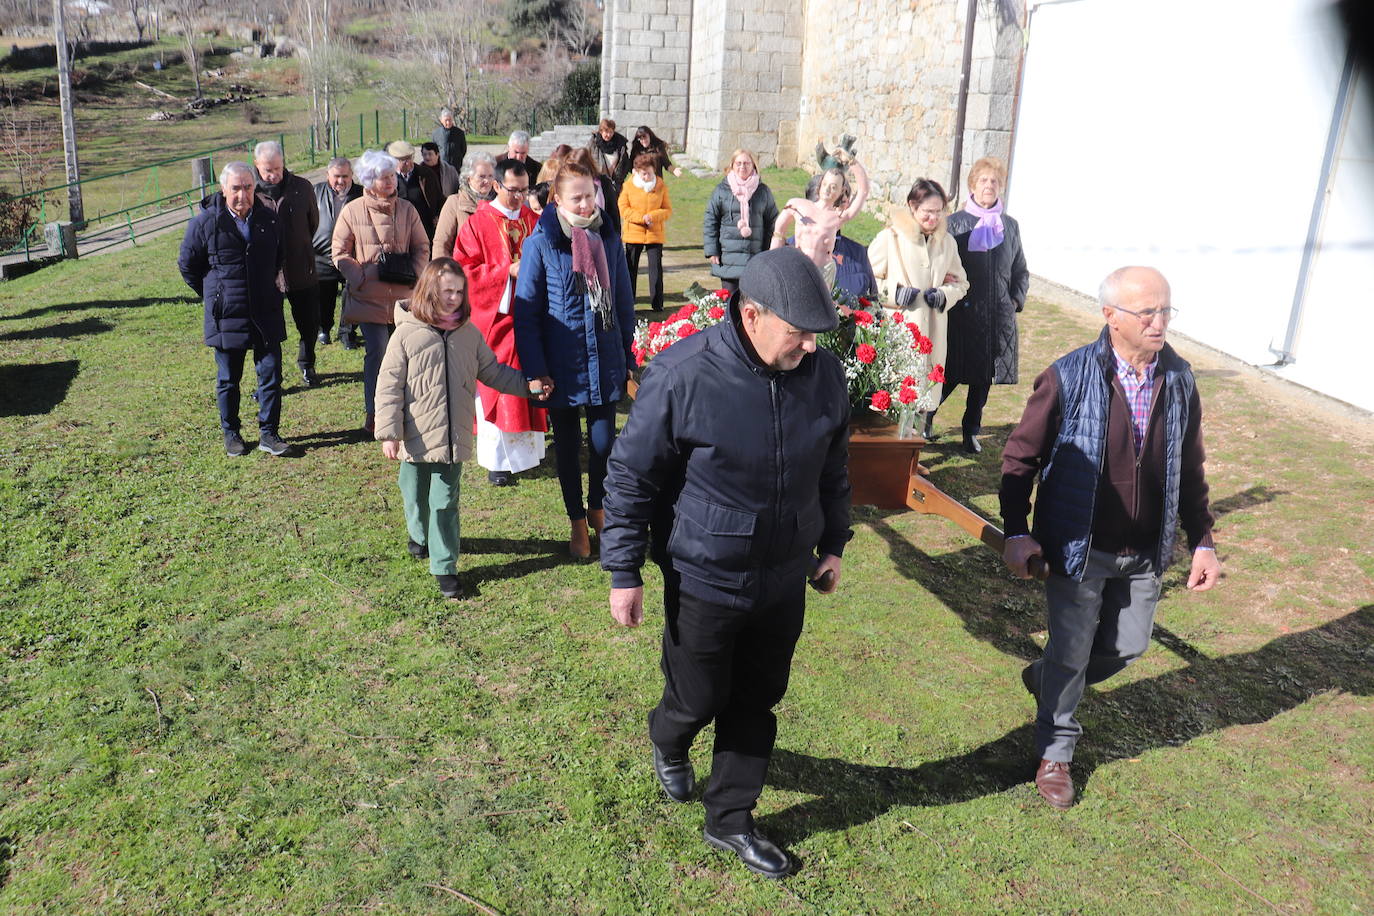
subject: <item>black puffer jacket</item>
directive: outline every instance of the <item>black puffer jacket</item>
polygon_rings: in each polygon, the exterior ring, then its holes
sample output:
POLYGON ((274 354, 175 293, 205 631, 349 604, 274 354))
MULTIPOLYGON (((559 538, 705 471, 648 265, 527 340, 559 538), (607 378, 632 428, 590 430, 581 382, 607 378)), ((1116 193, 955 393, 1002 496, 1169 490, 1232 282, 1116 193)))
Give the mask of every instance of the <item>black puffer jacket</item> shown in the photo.
POLYGON ((801 582, 815 553, 841 555, 850 535, 850 489, 847 470, 849 410, 843 368, 825 350, 806 356, 797 369, 778 373, 761 367, 746 350, 738 326, 737 294, 730 319, 672 346, 649 365, 627 422, 609 457, 601 556, 616 588, 637 586, 646 554, 681 575, 682 590, 703 600, 746 609, 778 583, 801 582))
POLYGON ((969 236, 978 221, 978 216, 961 210, 947 218, 948 233, 955 239, 969 283, 969 290, 958 306, 949 310, 945 372, 947 382, 953 384, 983 383, 1014 384, 1018 383, 1019 345, 1016 315, 1023 309, 1029 287, 1029 274, 1025 260, 1017 221, 1003 214, 1004 236, 1002 243, 990 251, 976 252, 969 250, 969 236))
POLYGON ((202 200, 202 210, 188 225, 179 253, 178 267, 186 283, 204 300, 204 343, 220 349, 243 349, 264 344, 281 343, 286 337, 282 294, 276 286, 276 277, 283 264, 278 215, 255 199, 249 218, 249 241, 243 239, 220 191, 202 200))
POLYGON ((774 226, 779 212, 773 196, 767 185, 761 182, 749 202, 749 222, 751 235, 747 238, 741 236, 738 227, 740 207, 728 184, 728 179, 722 179, 713 192, 705 211, 703 231, 705 257, 719 256, 721 264, 712 266, 712 274, 718 278, 737 280, 742 274, 745 266, 752 257, 766 249, 771 242, 774 226))

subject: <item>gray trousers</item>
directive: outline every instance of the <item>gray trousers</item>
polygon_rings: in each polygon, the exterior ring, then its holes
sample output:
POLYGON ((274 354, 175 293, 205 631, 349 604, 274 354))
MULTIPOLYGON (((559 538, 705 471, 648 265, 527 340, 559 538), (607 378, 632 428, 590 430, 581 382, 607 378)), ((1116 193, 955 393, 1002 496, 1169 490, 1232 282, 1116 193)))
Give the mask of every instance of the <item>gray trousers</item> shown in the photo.
POLYGON ((1083 582, 1052 574, 1046 582, 1049 639, 1043 657, 1033 664, 1031 677, 1039 696, 1035 728, 1035 744, 1038 758, 1064 762, 1071 761, 1082 727, 1074 716, 1087 684, 1095 684, 1115 674, 1146 652, 1152 632, 1153 620, 1160 592, 1160 579, 1155 575, 1150 560, 1139 556, 1121 556, 1094 550, 1090 551, 1083 582))

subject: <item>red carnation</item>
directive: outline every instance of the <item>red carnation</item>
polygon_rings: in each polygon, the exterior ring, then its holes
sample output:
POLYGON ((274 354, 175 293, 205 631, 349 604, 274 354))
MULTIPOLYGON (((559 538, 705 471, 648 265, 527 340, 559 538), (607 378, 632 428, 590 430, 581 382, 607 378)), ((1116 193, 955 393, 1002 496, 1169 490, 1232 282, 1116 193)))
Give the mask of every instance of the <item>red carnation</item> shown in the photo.
POLYGON ((725 315, 725 309, 719 306, 712 306, 708 311, 709 317, 714 320, 721 320, 725 315))
POLYGON ((871 301, 864 297, 859 297, 858 300, 859 305, 863 308, 866 309, 870 308, 872 305, 871 301))
POLYGON ((902 387, 915 387, 916 383, 915 379, 911 376, 906 376, 902 381, 902 387))
POLYGON ((698 332, 699 329, 695 326, 689 323, 685 323, 676 330, 677 337, 680 339, 684 339, 698 332))
POLYGON ((877 351, 872 345, 864 343, 858 346, 855 353, 856 357, 861 363, 870 364, 876 359, 877 351))
POLYGON ((874 318, 872 314, 866 311, 860 310, 853 310, 853 318, 857 325, 868 326, 873 324, 874 318))
POLYGON ((636 347, 633 352, 636 360, 637 365, 644 366, 648 354, 646 349, 636 347))
POLYGON ((889 314, 891 318, 895 324, 901 324, 905 322, 905 317, 901 311, 893 311, 889 314))
POLYGON ((930 372, 927 377, 931 382, 943 384, 945 381, 945 376, 944 369, 942 365, 937 364, 930 372))
POLYGON ((715 291, 716 297, 723 301, 725 301, 729 299, 731 295, 729 289, 722 288, 715 291))
POLYGON ((917 343, 919 350, 922 354, 930 354, 933 350, 933 343, 929 338, 921 337, 917 343))
POLYGON ((652 322, 648 324, 648 333, 652 336, 657 336, 661 331, 663 326, 663 322, 652 322))
POLYGON ((694 304, 689 304, 683 306, 673 314, 669 320, 674 321, 678 321, 691 318, 694 313, 696 308, 694 304))
POLYGON ((878 390, 872 395, 871 402, 873 408, 879 410, 888 410, 891 406, 891 395, 885 390, 878 390))
POLYGON ((917 400, 918 395, 914 388, 904 385, 900 390, 898 398, 902 404, 909 404, 917 400))

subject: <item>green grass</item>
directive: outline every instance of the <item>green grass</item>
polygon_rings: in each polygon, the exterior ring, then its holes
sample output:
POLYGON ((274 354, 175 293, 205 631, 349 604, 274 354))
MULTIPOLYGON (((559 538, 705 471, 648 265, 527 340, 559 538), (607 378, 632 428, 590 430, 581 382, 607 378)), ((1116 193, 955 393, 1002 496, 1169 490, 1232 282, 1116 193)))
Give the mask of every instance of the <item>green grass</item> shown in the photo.
MULTIPOLYGON (((472 464, 462 479, 463 568, 481 583, 479 598, 444 603, 423 566, 407 558, 394 469, 361 434, 360 354, 322 348, 323 388, 286 394, 282 432, 306 448, 300 459, 224 458, 218 438, 210 352, 200 344, 200 308, 175 274, 175 234, 133 250, 56 266, 0 286, 0 518, 0 911, 31 913, 473 913, 436 884, 474 896, 502 913, 1256 912, 1346 913, 1374 909, 1374 591, 1367 536, 1374 519, 1374 465, 1366 431, 1343 436, 1239 378, 1203 368, 1199 376, 1225 580, 1213 593, 1186 595, 1172 570, 1160 609, 1161 641, 1140 663, 1088 695, 1077 767, 1083 801, 1068 813, 1048 810, 1030 786, 1030 704, 1016 676, 1040 640, 1042 598, 1034 586, 1008 578, 993 555, 941 519, 858 508, 839 595, 813 599, 779 726, 779 748, 758 813, 764 826, 804 862, 784 884, 756 879, 700 841, 701 807, 665 803, 651 778, 643 718, 659 692, 657 582, 651 574, 647 626, 627 632, 609 624, 605 573, 564 557, 565 521, 551 468, 497 491, 472 464)), ((994 512, 999 450, 1040 366, 1094 333, 1091 318, 1033 299, 1023 316, 1022 384, 993 390, 986 452, 976 460, 941 443, 925 454, 940 487, 994 512)), ((714 180, 671 180, 670 292, 706 276, 699 245, 701 208, 714 180)), ((800 189, 801 172, 765 173, 778 198, 800 189)), ((709 731, 693 753, 699 772, 710 770, 709 731)))

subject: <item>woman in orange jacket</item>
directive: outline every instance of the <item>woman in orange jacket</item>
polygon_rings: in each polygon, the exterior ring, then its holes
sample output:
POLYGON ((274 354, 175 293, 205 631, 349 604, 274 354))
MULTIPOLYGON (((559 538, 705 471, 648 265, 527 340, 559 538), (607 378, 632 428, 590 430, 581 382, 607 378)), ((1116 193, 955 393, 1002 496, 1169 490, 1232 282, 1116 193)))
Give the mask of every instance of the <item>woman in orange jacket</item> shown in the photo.
POLYGON ((638 155, 632 163, 633 169, 620 194, 619 201, 623 238, 631 284, 637 299, 637 278, 641 253, 648 251, 649 294, 652 308, 660 311, 664 305, 662 254, 666 233, 665 223, 673 213, 665 180, 656 174, 657 155, 646 152, 638 155))

